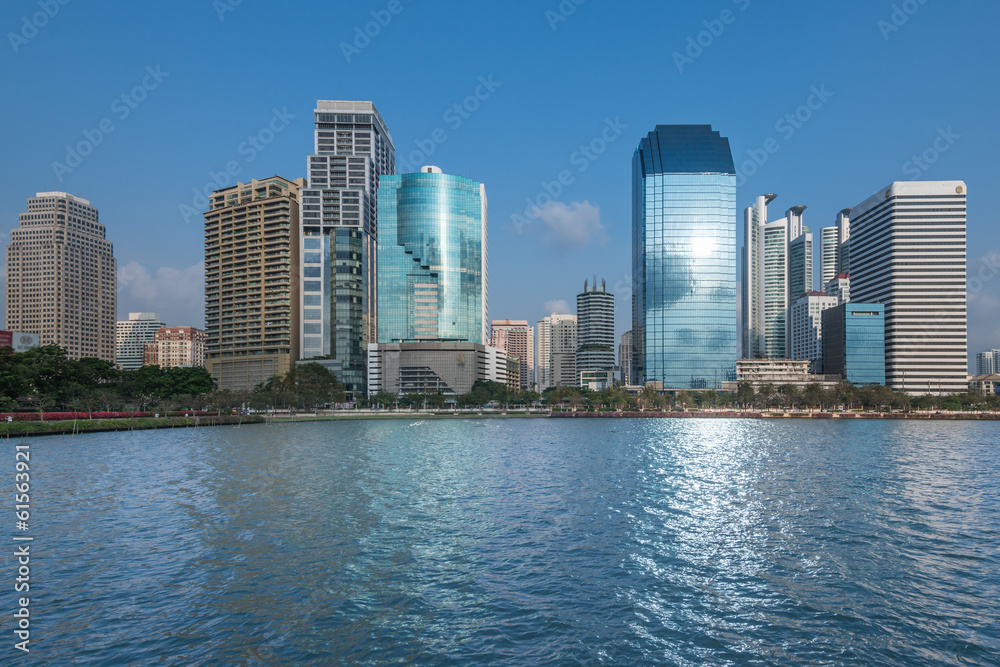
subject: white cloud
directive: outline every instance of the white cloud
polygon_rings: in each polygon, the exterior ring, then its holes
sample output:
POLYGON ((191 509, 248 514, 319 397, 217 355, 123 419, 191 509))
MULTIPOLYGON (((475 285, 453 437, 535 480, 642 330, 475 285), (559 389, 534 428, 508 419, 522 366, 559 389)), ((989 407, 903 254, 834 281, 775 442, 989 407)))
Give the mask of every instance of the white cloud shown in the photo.
POLYGON ((544 243, 555 252, 560 254, 584 248, 593 240, 603 245, 607 239, 604 233, 605 228, 600 221, 600 209, 586 201, 567 204, 553 200, 536 210, 538 220, 542 223, 541 227, 544 243))
POLYGON ((118 319, 126 319, 129 312, 157 312, 162 320, 172 326, 194 326, 200 328, 204 326, 204 264, 198 263, 186 268, 158 267, 153 275, 147 268, 133 260, 118 268, 118 319))
POLYGON ((558 300, 550 300, 545 302, 544 307, 544 311, 547 316, 552 313, 565 314, 573 314, 569 303, 564 300, 560 299, 558 300))

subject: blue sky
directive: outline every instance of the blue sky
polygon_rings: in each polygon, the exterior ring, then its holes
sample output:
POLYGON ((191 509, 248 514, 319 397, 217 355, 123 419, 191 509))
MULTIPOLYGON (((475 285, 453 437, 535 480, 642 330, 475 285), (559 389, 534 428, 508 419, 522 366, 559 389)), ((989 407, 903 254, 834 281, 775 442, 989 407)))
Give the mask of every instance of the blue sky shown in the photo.
POLYGON ((806 204, 805 220, 815 231, 893 180, 966 179, 969 188, 970 354, 1000 344, 1000 207, 996 68, 1000 55, 995 35, 1000 9, 995 3, 931 0, 801 3, 742 0, 678 3, 577 0, 501 3, 391 1, 266 3, 249 0, 208 0, 149 3, 7 0, 0 11, 4 144, 0 183, 0 230, 13 229, 28 197, 39 191, 63 190, 92 200, 114 243, 120 271, 119 318, 131 311, 159 311, 169 324, 203 324, 201 218, 182 212, 230 161, 237 161, 240 179, 303 176, 312 141, 312 113, 317 99, 371 99, 381 111, 397 148, 397 161, 431 165, 485 182, 489 204, 489 316, 535 321, 564 301, 572 307, 585 279, 596 272, 616 292, 618 334, 630 328, 630 163, 638 140, 658 123, 708 123, 729 138, 738 166, 773 138, 779 147, 738 188, 738 215, 760 193, 777 192, 773 218, 792 205, 806 204), (553 199, 529 224, 516 224, 532 202, 544 203, 553 199), (98 144, 78 162, 66 150, 83 140, 98 144), (927 152, 931 164, 911 160, 927 152))

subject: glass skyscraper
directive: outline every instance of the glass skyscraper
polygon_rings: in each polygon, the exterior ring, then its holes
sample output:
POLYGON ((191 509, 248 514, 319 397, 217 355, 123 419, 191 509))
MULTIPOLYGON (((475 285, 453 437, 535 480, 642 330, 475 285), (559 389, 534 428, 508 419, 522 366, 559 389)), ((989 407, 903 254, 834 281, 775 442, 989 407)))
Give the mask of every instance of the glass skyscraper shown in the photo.
POLYGON ((860 303, 846 303, 823 311, 822 316, 824 373, 840 375, 854 385, 884 385, 886 381, 885 342, 885 308, 883 304, 860 303))
POLYGON ((444 174, 436 167, 422 167, 421 172, 382 177, 378 191, 379 228, 377 245, 378 275, 378 342, 460 341, 488 345, 487 290, 487 207, 484 184, 463 177, 444 174))
POLYGON ((736 174, 728 140, 708 125, 659 125, 641 141, 633 156, 633 329, 633 371, 639 383, 662 382, 664 388, 710 388, 723 381, 735 381, 738 330, 737 315, 736 174))

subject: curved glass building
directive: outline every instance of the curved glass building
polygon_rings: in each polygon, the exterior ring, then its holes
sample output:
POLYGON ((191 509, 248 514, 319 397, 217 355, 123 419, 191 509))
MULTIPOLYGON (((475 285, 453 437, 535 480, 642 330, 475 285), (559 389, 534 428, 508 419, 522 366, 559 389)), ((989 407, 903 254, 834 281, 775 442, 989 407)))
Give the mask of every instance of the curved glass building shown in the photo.
POLYGON ((422 167, 421 172, 382 177, 377 194, 379 221, 377 244, 378 276, 378 343, 424 341, 461 341, 489 345, 487 309, 487 207, 484 184, 466 178, 444 174, 436 167, 422 167))
POLYGON ((633 156, 633 371, 639 383, 657 382, 667 389, 710 388, 735 379, 738 328, 737 317, 736 173, 728 140, 708 125, 659 125, 641 141, 633 156))

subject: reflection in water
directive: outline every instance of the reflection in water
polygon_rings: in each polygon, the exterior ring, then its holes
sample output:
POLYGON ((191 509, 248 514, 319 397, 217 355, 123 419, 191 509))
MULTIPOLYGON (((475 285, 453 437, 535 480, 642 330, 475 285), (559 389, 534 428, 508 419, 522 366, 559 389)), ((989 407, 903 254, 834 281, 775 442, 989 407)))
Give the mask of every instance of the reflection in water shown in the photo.
POLYGON ((32 451, 37 474, 40 582, 37 593, 46 611, 37 621, 41 658, 53 665, 86 659, 101 664, 342 664, 427 663, 478 664, 944 664, 996 664, 1000 589, 1000 466, 993 424, 697 420, 551 420, 360 421, 50 438, 32 451))

